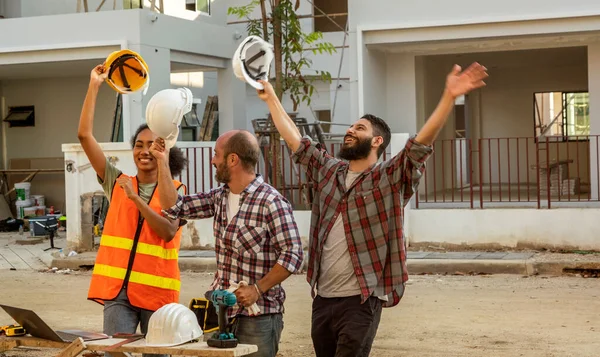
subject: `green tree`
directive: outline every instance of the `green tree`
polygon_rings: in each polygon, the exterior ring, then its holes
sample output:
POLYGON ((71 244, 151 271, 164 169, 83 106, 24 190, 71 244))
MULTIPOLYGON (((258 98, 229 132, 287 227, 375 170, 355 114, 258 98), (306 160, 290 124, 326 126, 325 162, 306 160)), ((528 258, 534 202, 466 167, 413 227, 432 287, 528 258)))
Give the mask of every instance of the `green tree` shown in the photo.
POLYGON ((267 13, 265 0, 252 0, 248 5, 228 8, 228 14, 247 20, 247 28, 248 34, 262 37, 266 41, 272 43, 274 47, 274 72, 275 76, 274 89, 280 101, 286 93, 293 102, 293 111, 297 111, 299 104, 304 102, 309 106, 315 88, 312 82, 321 81, 331 83, 331 73, 312 68, 312 60, 305 55, 309 53, 318 54, 331 54, 337 51, 331 43, 323 41, 323 34, 319 32, 304 32, 301 27, 300 19, 296 13, 300 4, 300 0, 269 0, 271 12, 267 13), (252 19, 250 16, 258 6, 261 11, 261 18, 252 19), (314 71, 314 74, 306 75, 307 71, 314 71))

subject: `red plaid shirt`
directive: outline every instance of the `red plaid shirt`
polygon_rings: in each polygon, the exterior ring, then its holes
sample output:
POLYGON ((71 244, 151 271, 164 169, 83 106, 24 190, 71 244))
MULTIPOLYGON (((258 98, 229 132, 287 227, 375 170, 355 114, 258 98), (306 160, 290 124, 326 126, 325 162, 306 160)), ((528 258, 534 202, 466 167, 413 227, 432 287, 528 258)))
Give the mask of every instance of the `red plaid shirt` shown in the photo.
MULTIPOLYGON (((228 288, 232 282, 245 281, 252 285, 263 278, 277 263, 292 273, 296 273, 300 268, 303 260, 303 254, 300 237, 290 204, 276 189, 264 182, 262 176, 258 175, 256 179, 240 193, 240 206, 238 214, 228 223, 227 210, 229 187, 225 185, 205 193, 199 193, 186 196, 179 196, 176 204, 164 213, 172 219, 181 218, 196 219, 214 217, 213 229, 216 242, 215 247, 217 262, 217 271, 211 289, 228 288)), ((285 291, 281 285, 276 285, 265 293, 257 302, 262 314, 277 313, 284 312, 285 291)), ((247 309, 230 309, 230 317, 239 313, 247 315, 247 309)))
POLYGON ((432 152, 432 148, 416 142, 413 137, 408 140, 404 150, 389 160, 378 163, 362 173, 350 187, 344 186, 349 166, 347 162, 330 156, 321 145, 304 136, 299 149, 292 155, 295 161, 305 166, 309 180, 313 183, 315 191, 312 208, 309 256, 307 277, 314 298, 323 245, 339 214, 341 214, 355 273, 362 293, 362 302, 366 301, 370 296, 387 296, 389 301, 383 304, 387 307, 394 306, 398 304, 404 292, 404 284, 408 279, 403 229, 403 209, 417 189, 421 177, 425 169, 425 162, 432 152))

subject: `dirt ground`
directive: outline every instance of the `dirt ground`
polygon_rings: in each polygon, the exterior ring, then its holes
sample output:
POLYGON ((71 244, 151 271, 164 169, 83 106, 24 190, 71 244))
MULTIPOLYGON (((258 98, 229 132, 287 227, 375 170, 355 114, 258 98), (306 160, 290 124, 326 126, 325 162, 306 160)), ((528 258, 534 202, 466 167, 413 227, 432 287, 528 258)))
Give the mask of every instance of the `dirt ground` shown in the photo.
MULTIPOLYGON (((600 356, 600 280, 571 277, 524 277, 512 276, 412 276, 404 298, 398 306, 384 311, 371 356, 568 356, 600 356)), ((75 328, 102 331, 102 307, 85 299, 91 272, 79 272, 68 275, 49 273, 10 271, 0 271, 1 290, 0 303, 32 308, 55 329, 75 328)), ((294 276, 284 283, 288 295, 286 305, 285 326, 280 347, 281 357, 314 356, 310 336, 311 301, 308 287, 304 276, 294 276)), ((200 296, 209 284, 211 275, 196 273, 183 273, 181 302, 187 304, 192 297, 200 296)), ((4 357, 40 357, 53 356, 52 350, 23 349, 6 352, 4 357)), ((0 310, 0 324, 12 322, 9 316, 0 310)))

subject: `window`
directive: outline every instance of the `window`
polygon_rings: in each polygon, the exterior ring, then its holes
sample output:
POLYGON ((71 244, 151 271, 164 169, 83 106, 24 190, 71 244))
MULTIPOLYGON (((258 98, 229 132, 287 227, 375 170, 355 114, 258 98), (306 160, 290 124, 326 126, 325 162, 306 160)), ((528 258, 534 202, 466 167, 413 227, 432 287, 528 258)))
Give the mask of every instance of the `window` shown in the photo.
POLYGON ((336 32, 345 30, 348 17, 347 15, 348 11, 348 0, 313 0, 313 14, 318 17, 314 17, 314 31, 327 32, 336 32), (330 17, 323 16, 323 12, 330 17))
POLYGON ((19 107, 10 107, 9 112, 4 121, 9 123, 9 127, 22 127, 35 126, 35 115, 34 106, 23 106, 19 107))
POLYGON ((186 10, 194 11, 210 15, 210 0, 186 0, 186 10))
POLYGON ((142 1, 140 0, 124 0, 123 3, 123 9, 142 9, 143 7, 142 1))
POLYGON ((535 133, 537 138, 542 137, 553 137, 563 139, 577 140, 577 138, 590 135, 589 100, 589 92, 544 92, 534 94, 534 107, 535 133))

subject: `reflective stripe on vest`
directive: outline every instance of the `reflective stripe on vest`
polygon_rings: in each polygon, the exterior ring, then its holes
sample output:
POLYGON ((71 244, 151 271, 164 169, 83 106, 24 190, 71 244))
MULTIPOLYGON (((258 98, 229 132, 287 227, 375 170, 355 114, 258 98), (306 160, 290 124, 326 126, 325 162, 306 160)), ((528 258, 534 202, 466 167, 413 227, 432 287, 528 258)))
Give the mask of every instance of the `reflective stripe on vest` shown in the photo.
MULTIPOLYGON (((177 231, 176 235, 170 242, 166 242, 159 237, 140 216, 139 211, 133 202, 126 195, 123 189, 115 183, 93 273, 87 298, 102 303, 106 300, 114 300, 126 283, 129 302, 134 306, 154 311, 164 305, 173 302, 178 302, 180 286, 180 280, 178 262, 178 255, 181 233, 181 226, 177 231)), ((152 210, 161 215, 161 209, 158 199, 158 190, 156 187, 148 203, 152 210)), ((136 177, 132 177, 133 189, 139 191, 136 177)), ((183 186, 178 181, 172 181, 176 188, 183 186)))
MULTIPOLYGON (((174 260, 178 259, 178 253, 177 249, 166 249, 160 246, 143 243, 138 243, 136 251, 136 254, 144 254, 154 256, 162 259, 169 260, 174 260)), ((133 246, 133 240, 114 236, 104 235, 103 234, 101 242, 102 246, 131 250, 133 246)))
MULTIPOLYGON (((165 289, 176 290, 180 290, 180 282, 179 280, 132 271, 129 280, 131 282, 165 289)), ((122 268, 113 267, 101 264, 95 265, 94 274, 96 274, 112 278, 124 280, 127 270, 122 268)))

